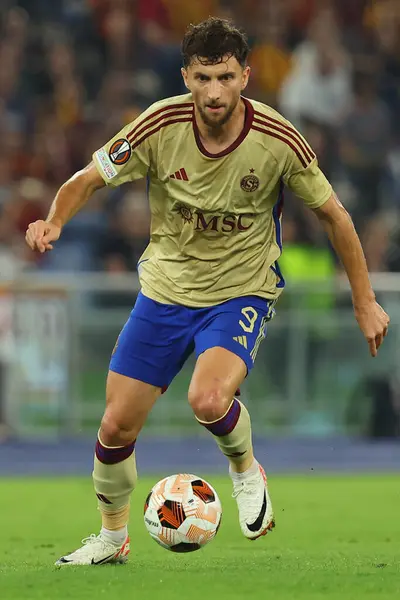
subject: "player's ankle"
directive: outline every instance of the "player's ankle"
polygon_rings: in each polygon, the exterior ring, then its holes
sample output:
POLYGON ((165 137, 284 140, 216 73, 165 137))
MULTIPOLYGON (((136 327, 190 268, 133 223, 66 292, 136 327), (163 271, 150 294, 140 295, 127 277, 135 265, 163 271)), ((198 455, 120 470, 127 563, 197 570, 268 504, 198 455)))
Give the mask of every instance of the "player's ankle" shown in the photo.
POLYGON ((258 473, 259 468, 259 464, 258 462, 254 457, 253 460, 249 467, 245 470, 240 472, 232 470, 232 466, 230 466, 229 471, 231 478, 235 481, 242 480, 257 473, 258 473))
POLYGON ((100 534, 102 538, 117 545, 122 545, 127 537, 128 533, 127 525, 119 529, 115 530, 109 530, 103 526, 101 529, 100 534))

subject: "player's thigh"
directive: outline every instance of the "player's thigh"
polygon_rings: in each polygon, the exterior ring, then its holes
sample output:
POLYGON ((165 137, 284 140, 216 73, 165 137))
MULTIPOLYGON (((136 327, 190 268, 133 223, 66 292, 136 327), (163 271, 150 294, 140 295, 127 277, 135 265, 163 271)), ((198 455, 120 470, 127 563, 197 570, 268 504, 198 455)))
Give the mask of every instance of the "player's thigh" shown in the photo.
POLYGON ((118 432, 133 431, 139 432, 149 411, 162 390, 167 388, 184 363, 193 346, 193 336, 183 307, 161 304, 139 294, 134 307, 116 342, 111 359, 107 387, 107 405, 103 421, 105 430, 118 432))
POLYGON ((109 371, 107 379, 106 390, 106 407, 101 426, 102 441, 107 445, 128 443, 137 437, 145 422, 148 415, 161 392, 161 388, 111 371, 109 371))
POLYGON ((195 337, 195 348, 198 359, 190 388, 192 401, 195 397, 208 392, 209 389, 219 389, 219 394, 231 400, 235 392, 253 366, 261 343, 265 337, 267 323, 272 317, 274 313, 274 303, 255 297, 244 297, 235 299, 209 309, 205 315, 204 324, 197 333, 195 337))
POLYGON ((190 326, 186 318, 185 308, 180 306, 162 304, 140 294, 139 295, 129 318, 119 336, 110 360, 110 371, 165 389, 170 383, 182 366, 193 346, 193 336, 190 326))

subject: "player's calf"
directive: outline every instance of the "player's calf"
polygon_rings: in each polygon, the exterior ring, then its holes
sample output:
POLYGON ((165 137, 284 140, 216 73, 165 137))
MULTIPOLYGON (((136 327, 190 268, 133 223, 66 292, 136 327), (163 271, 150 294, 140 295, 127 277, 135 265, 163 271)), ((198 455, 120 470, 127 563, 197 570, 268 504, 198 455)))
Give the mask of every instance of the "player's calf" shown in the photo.
POLYGON ((231 471, 245 471, 253 462, 253 454, 250 417, 245 405, 235 397, 230 403, 226 411, 217 419, 213 421, 203 421, 197 417, 199 421, 214 437, 222 453, 228 458, 230 465, 231 471))
POLYGON ((149 411, 160 393, 158 388, 120 374, 110 371, 107 380, 107 405, 97 440, 94 461, 93 480, 102 520, 101 537, 119 546, 126 540, 128 533, 127 528, 129 516, 130 495, 136 486, 137 478, 135 455, 135 442, 149 411))

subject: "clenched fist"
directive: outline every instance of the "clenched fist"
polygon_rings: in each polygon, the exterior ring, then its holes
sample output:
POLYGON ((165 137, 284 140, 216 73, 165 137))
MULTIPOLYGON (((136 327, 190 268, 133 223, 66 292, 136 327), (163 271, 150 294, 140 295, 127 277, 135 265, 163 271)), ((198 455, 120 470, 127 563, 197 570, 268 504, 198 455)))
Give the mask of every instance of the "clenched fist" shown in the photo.
POLYGON ((42 253, 53 249, 53 245, 50 243, 59 239, 61 232, 61 227, 51 223, 42 220, 38 220, 29 225, 25 237, 27 243, 32 250, 42 253))
POLYGON ((360 306, 356 305, 354 306, 355 316, 360 328, 364 335, 369 345, 370 353, 372 357, 376 356, 379 348, 382 343, 384 338, 387 334, 390 320, 388 315, 376 301, 371 301, 360 306))

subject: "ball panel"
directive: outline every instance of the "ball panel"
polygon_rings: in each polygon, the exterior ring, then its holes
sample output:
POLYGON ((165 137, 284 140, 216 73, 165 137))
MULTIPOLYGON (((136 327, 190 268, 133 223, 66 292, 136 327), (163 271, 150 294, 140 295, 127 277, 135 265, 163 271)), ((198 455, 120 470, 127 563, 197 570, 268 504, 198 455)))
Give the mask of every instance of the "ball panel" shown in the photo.
POLYGON ((169 549, 173 546, 183 541, 181 536, 178 531, 170 528, 162 527, 158 534, 158 540, 160 544, 169 549))
POLYGON ((220 511, 214 505, 200 504, 196 511, 195 516, 200 519, 209 523, 214 526, 217 526, 220 518, 220 511))
POLYGON ((195 543, 201 546, 205 545, 209 541, 213 538, 215 534, 215 530, 208 530, 193 524, 187 529, 186 537, 191 543, 195 543))
POLYGON ((161 535, 155 536, 151 535, 152 539, 157 542, 158 545, 165 549, 170 550, 171 545, 169 541, 160 534, 161 535))
POLYGON ((186 516, 181 503, 170 500, 165 500, 164 504, 159 508, 157 512, 160 523, 163 527, 173 529, 178 529, 182 524, 186 518, 186 516))
POLYGON ((158 507, 162 505, 165 499, 166 495, 166 488, 169 478, 167 477, 160 481, 152 488, 151 493, 151 497, 149 503, 154 507, 158 507))
POLYGON ((203 505, 202 501, 199 498, 196 497, 192 498, 187 502, 183 503, 184 513, 185 511, 186 518, 191 517, 196 517, 197 513, 199 510, 200 505, 203 505))
POLYGON ((193 493, 206 503, 210 503, 215 501, 215 493, 208 484, 208 483, 200 479, 191 482, 193 493))
POLYGON ((144 506, 144 512, 145 514, 149 506, 151 495, 152 497, 152 491, 150 491, 145 501, 144 506))
POLYGON ((166 498, 180 502, 187 502, 192 496, 192 491, 191 484, 192 476, 187 474, 178 474, 170 477, 166 487, 165 494, 166 498))
POLYGON ((198 544, 194 543, 188 543, 182 542, 170 547, 170 550, 176 553, 186 553, 195 551, 200 549, 202 547, 198 544))
POLYGON ((220 528, 222 520, 222 513, 220 513, 219 517, 219 521, 217 526, 215 530, 215 535, 217 534, 220 528))
POLYGON ((148 531, 152 537, 157 536, 161 529, 161 525, 158 516, 157 511, 149 506, 146 511, 144 515, 144 519, 145 525, 148 531))

